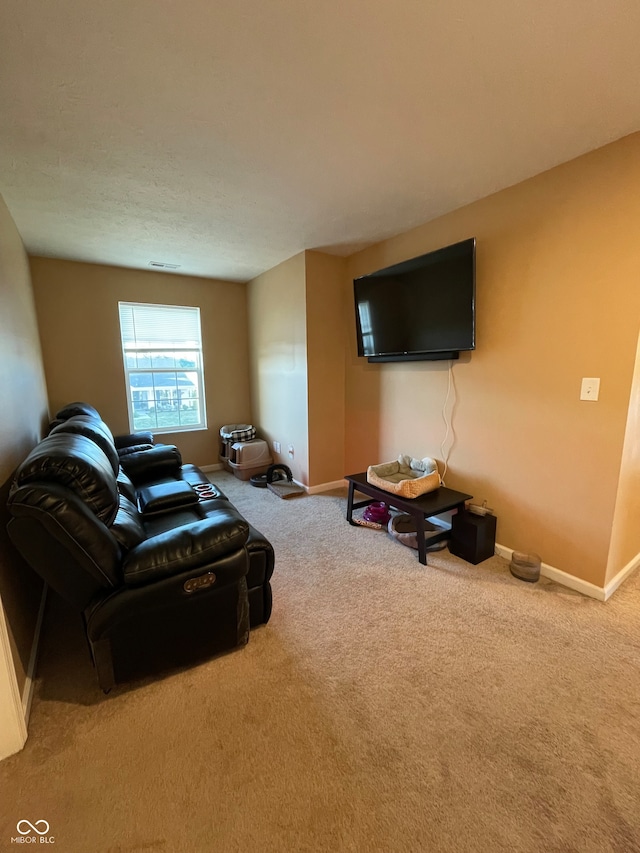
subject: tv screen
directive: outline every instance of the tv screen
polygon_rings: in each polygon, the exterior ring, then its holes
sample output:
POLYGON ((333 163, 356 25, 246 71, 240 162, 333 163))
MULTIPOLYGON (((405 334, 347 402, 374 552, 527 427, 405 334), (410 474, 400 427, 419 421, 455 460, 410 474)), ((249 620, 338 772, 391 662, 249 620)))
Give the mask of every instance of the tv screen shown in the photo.
POLYGON ((475 237, 355 279, 354 288, 356 311, 358 354, 375 361, 425 360, 457 358, 460 351, 475 349, 475 237))

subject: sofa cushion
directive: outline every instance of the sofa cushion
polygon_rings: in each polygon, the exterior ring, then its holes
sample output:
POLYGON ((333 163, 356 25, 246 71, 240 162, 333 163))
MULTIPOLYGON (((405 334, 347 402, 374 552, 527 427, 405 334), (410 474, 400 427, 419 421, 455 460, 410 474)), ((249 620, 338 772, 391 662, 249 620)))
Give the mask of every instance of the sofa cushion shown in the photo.
POLYGON ((221 556, 242 548, 248 537, 249 525, 231 505, 220 509, 207 519, 171 529, 147 539, 130 552, 123 565, 124 580, 127 586, 137 586, 192 570, 197 567, 206 568, 221 556))
POLYGON ((137 497, 136 490, 131 480, 121 468, 118 473, 117 480, 117 485, 120 495, 128 498, 132 503, 137 504, 137 497))
POLYGON ((123 552, 127 552, 141 543, 146 537, 146 535, 138 509, 134 503, 121 493, 118 511, 111 527, 111 532, 120 546, 123 552))

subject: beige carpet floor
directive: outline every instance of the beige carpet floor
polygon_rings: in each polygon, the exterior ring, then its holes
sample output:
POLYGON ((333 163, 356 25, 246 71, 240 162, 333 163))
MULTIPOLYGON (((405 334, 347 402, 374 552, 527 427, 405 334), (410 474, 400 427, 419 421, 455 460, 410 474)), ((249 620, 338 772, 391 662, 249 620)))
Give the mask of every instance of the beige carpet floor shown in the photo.
POLYGON ((106 698, 97 687, 76 615, 52 596, 47 613, 28 740, 24 751, 0 764, 0 850, 14 850, 17 820, 48 820, 56 850, 89 853, 116 851, 301 853, 308 851, 399 853, 632 853, 640 849, 640 577, 636 574, 604 605, 545 580, 533 586, 514 579, 500 557, 473 567, 443 551, 429 555, 429 567, 420 566, 414 553, 381 533, 345 523, 345 492, 283 500, 222 473, 211 475, 275 546, 274 607, 271 623, 253 632, 246 648, 160 679, 118 687, 106 698))

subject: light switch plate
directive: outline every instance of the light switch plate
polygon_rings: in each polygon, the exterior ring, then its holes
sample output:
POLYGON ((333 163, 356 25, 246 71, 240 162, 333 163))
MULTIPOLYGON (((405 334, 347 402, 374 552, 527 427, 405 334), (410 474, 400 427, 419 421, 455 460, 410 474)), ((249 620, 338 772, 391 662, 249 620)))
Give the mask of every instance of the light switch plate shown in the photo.
POLYGON ((600 378, 583 378, 581 386, 580 400, 597 401, 599 396, 600 378))

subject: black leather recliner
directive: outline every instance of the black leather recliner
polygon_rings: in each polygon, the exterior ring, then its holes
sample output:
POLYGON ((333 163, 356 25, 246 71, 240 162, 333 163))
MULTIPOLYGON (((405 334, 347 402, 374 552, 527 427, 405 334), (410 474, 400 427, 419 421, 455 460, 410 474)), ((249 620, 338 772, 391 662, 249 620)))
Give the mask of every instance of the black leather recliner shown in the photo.
POLYGON ((101 687, 107 692, 115 683, 179 665, 188 664, 247 643, 250 628, 268 621, 271 611, 271 577, 274 562, 272 545, 244 519, 228 499, 195 465, 183 465, 178 449, 171 445, 155 445, 149 433, 115 439, 94 408, 85 404, 74 404, 58 413, 49 435, 35 447, 16 472, 8 501, 10 538, 25 559, 53 589, 82 612, 86 634, 101 687))

